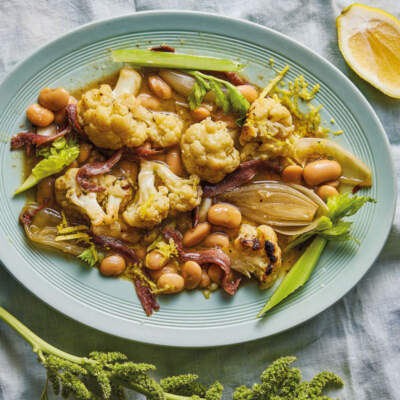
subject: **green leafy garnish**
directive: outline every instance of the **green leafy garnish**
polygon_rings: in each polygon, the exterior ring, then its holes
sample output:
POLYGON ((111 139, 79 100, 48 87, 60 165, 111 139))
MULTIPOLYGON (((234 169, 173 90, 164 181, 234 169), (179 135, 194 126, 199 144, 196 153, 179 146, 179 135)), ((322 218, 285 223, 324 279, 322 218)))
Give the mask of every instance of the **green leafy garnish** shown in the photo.
MULTIPOLYGON (((120 400, 125 399, 125 389, 129 389, 145 396, 146 400, 222 400, 223 386, 217 381, 209 386, 204 385, 198 382, 198 376, 194 374, 189 374, 166 377, 158 382, 151 374, 157 369, 154 365, 145 363, 135 363, 129 360, 124 354, 117 352, 91 352, 88 357, 80 357, 65 352, 51 345, 40 338, 4 309, 0 305, 0 318, 31 344, 33 350, 38 356, 38 361, 46 368, 47 377, 41 400, 48 400, 47 391, 50 382, 56 395, 60 395, 64 398, 72 397, 79 400, 101 399, 106 400, 111 399, 120 400)), ((328 384, 342 386, 343 382, 338 376, 330 372, 322 372, 318 374, 310 381, 302 381, 300 369, 291 367, 296 357, 281 357, 272 363, 260 376, 261 382, 248 387, 243 385, 236 389, 233 396, 233 400, 266 400, 270 399, 303 400, 333 400, 322 394, 328 384)))
POLYGON ((112 57, 114 62, 128 62, 137 66, 157 68, 191 69, 198 70, 225 71, 235 72, 241 70, 245 65, 235 61, 226 59, 175 53, 154 51, 142 49, 120 49, 112 51, 112 57))
POLYGON ((90 265, 92 267, 93 267, 99 262, 101 262, 104 257, 104 255, 103 254, 98 252, 96 247, 92 244, 91 246, 86 249, 80 254, 79 253, 78 258, 90 265))
POLYGON ((233 400, 298 400, 302 399, 317 400, 332 400, 328 396, 324 396, 323 392, 326 386, 330 385, 343 386, 343 381, 336 375, 330 372, 322 372, 318 374, 310 381, 301 381, 301 371, 297 368, 291 368, 291 364, 296 361, 295 357, 288 356, 282 357, 273 362, 260 376, 261 383, 248 387, 243 385, 237 388, 233 395, 233 400))
POLYGON ((44 158, 36 164, 36 165, 32 170, 30 175, 18 189, 14 193, 14 195, 18 194, 36 185, 43 179, 61 171, 78 157, 80 148, 76 140, 70 139, 67 141, 63 136, 53 142, 51 146, 38 150, 37 155, 44 158))
POLYGON ((216 105, 222 109, 226 113, 233 112, 239 115, 239 120, 245 117, 250 106, 250 104, 237 88, 229 82, 210 75, 207 75, 198 71, 187 71, 187 73, 195 78, 195 82, 191 92, 188 98, 190 107, 192 110, 199 106, 203 101, 204 97, 208 92, 213 91, 215 95, 215 99, 216 105))
POLYGON ((285 250, 288 251, 316 235, 316 237, 293 266, 257 316, 260 317, 287 297, 297 289, 306 283, 315 267, 328 241, 331 240, 337 241, 358 240, 351 236, 351 231, 352 222, 342 220, 342 218, 353 216, 366 202, 377 202, 370 197, 360 196, 350 196, 349 193, 339 195, 330 197, 327 202, 328 210, 328 216, 320 217, 318 225, 314 229, 299 236, 293 241, 288 246, 285 250))

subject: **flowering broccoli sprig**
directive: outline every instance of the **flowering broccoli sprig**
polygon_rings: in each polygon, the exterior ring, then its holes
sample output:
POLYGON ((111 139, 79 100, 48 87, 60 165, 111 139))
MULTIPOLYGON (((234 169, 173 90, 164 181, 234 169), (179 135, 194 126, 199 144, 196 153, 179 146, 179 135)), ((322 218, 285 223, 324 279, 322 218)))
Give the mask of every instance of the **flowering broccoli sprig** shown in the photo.
MULTIPOLYGON (((124 389, 129 389, 144 395, 149 400, 221 400, 224 388, 218 381, 208 387, 198 382, 198 376, 194 374, 171 376, 157 381, 149 374, 156 369, 154 365, 143 363, 130 362, 124 354, 117 352, 91 352, 88 357, 79 357, 65 352, 49 344, 40 338, 0 306, 0 318, 4 321, 32 345, 33 350, 38 356, 39 362, 47 369, 47 378, 41 400, 48 400, 47 391, 50 382, 56 395, 60 394, 64 398, 72 397, 79 400, 112 399, 125 399, 124 389)), ((334 374, 329 372, 323 372, 317 375, 310 381, 301 381, 301 375, 299 369, 289 367, 295 361, 295 357, 282 357, 271 364, 261 375, 261 384, 255 384, 250 388, 243 386, 238 387, 234 393, 232 400, 333 400, 321 394, 327 384, 343 385, 342 380, 334 374)))

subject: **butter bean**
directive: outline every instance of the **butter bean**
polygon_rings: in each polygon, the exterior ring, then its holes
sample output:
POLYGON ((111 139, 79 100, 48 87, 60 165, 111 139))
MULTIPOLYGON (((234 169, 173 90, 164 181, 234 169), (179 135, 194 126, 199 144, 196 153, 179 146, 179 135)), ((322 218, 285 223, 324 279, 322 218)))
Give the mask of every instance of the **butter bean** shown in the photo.
POLYGON ((292 183, 301 184, 302 182, 303 172, 303 168, 297 165, 291 165, 287 167, 282 171, 282 177, 284 181, 292 183))
POLYGON ((337 190, 333 186, 327 185, 323 185, 319 187, 317 191, 318 196, 323 200, 326 201, 328 197, 337 195, 339 194, 337 190))
POLYGON ((222 279, 223 275, 224 274, 222 270, 218 265, 214 264, 212 264, 208 269, 207 273, 212 282, 214 282, 218 284, 221 284, 222 279))
POLYGON ((209 235, 205 238, 204 243, 203 243, 205 247, 214 248, 214 247, 225 248, 229 247, 229 239, 227 235, 223 233, 215 232, 209 235))
POLYGON ((171 263, 169 264, 168 264, 161 269, 159 270, 150 270, 149 272, 152 279, 157 282, 161 275, 168 273, 177 273, 177 269, 175 265, 171 263))
POLYGON ((68 105, 69 97, 69 93, 63 88, 44 88, 40 91, 39 98, 39 104, 48 109, 52 111, 58 111, 64 108, 68 105))
POLYGON ((337 161, 324 159, 325 160, 318 160, 310 163, 306 165, 304 169, 303 174, 305 180, 308 185, 312 186, 331 181, 338 179, 341 175, 342 171, 341 165, 337 161))
POLYGON ((165 158, 165 161, 168 165, 172 172, 179 176, 183 176, 183 168, 182 161, 179 148, 177 147, 173 147, 168 150, 168 151, 165 158))
POLYGON ((51 124, 54 120, 54 113, 38 104, 31 104, 33 105, 29 106, 26 112, 27 117, 30 122, 34 125, 38 126, 39 127, 46 127, 51 124))
POLYGON ((169 99, 172 97, 172 90, 171 88, 163 79, 156 75, 150 75, 148 79, 148 83, 150 88, 156 96, 164 100, 169 99))
POLYGON ((209 109, 203 106, 199 106, 197 107, 191 111, 191 115, 194 120, 197 121, 201 121, 210 116, 211 114, 209 109))
POLYGON ((242 218, 241 214, 238 208, 232 205, 225 203, 217 203, 210 208, 208 212, 208 220, 211 224, 225 227, 230 228, 235 228, 239 227, 241 222, 242 218))
POLYGON ((241 85, 237 86, 237 88, 250 104, 254 102, 256 100, 258 96, 258 92, 256 88, 255 87, 251 85, 245 84, 246 85, 241 85))
POLYGON ((141 104, 142 105, 147 108, 155 111, 159 110, 161 106, 161 104, 159 100, 150 94, 142 93, 137 98, 141 104))
POLYGON ((202 288, 205 288, 209 286, 211 282, 211 280, 207 272, 208 271, 202 270, 202 274, 200 284, 198 285, 202 288))
POLYGON ((88 158, 90 154, 92 147, 93 147, 92 144, 85 142, 81 142, 80 146, 80 150, 78 158, 78 162, 81 163, 85 163, 88 158))
POLYGON ((39 205, 45 204, 47 207, 51 207, 54 203, 54 190, 55 178, 50 176, 44 179, 38 183, 37 188, 36 196, 36 200, 39 205))
POLYGON ((207 222, 204 222, 199 224, 194 228, 190 229, 186 231, 183 237, 183 245, 186 247, 191 247, 199 243, 210 233, 211 229, 211 225, 207 222))
POLYGON ((157 284, 158 288, 162 289, 167 288, 167 290, 163 293, 177 293, 182 291, 184 287, 185 282, 183 277, 176 273, 166 273, 161 275, 157 281, 157 284))
POLYGON ((112 276, 119 275, 125 271, 126 265, 125 259, 121 256, 117 254, 113 255, 111 255, 104 258, 101 263, 100 266, 100 271, 103 275, 108 276, 112 276))
POLYGON ((169 260, 165 258, 162 254, 155 250, 154 250, 147 254, 145 261, 146 261, 146 267, 150 269, 151 270, 157 270, 161 269, 167 262, 169 260))
POLYGON ((199 285, 202 278, 202 270, 200 266, 197 262, 191 261, 186 261, 182 267, 181 272, 183 278, 185 282, 185 288, 188 289, 193 289, 197 287, 199 285))

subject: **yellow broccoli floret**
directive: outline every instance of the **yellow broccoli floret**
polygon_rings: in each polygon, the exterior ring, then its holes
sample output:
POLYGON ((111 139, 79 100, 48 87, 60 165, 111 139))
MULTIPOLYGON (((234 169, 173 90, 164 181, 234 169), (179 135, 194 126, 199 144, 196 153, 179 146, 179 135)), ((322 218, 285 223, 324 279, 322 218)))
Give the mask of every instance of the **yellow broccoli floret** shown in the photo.
POLYGON ((107 83, 98 88, 92 89, 83 94, 78 104, 78 111, 79 121, 88 137, 96 146, 111 149, 118 149, 124 146, 135 147, 142 145, 145 141, 150 140, 158 147, 164 147, 174 145, 179 142, 183 126, 182 120, 176 115, 150 111, 141 105, 140 101, 135 97, 141 87, 142 77, 138 72, 129 68, 123 68, 120 72, 119 79, 113 91, 107 83))
POLYGON ((175 215, 179 212, 189 211, 196 207, 200 202, 202 193, 199 184, 199 178, 195 175, 187 179, 179 177, 172 172, 167 165, 158 162, 148 161, 141 161, 141 166, 138 178, 138 190, 136 194, 134 202, 128 206, 123 215, 125 222, 131 226, 141 228, 150 228, 159 224, 169 215, 175 215))
POLYGON ((94 178, 91 178, 98 184, 106 189, 104 192, 97 193, 91 192, 85 193, 75 179, 79 168, 71 168, 63 175, 56 179, 55 186, 55 192, 57 201, 63 209, 68 210, 72 209, 88 217, 94 226, 110 224, 118 219, 118 215, 123 206, 129 202, 132 196, 132 189, 126 180, 121 180, 111 175, 106 175, 94 178))
POLYGON ((231 268, 249 277, 253 274, 259 281, 262 288, 267 288, 273 285, 280 273, 282 263, 281 254, 281 250, 278 244, 277 236, 274 230, 268 225, 261 225, 257 227, 247 224, 242 224, 239 233, 228 252, 231 259, 231 268))
POLYGON ((239 152, 235 149, 233 140, 227 128, 226 123, 221 121, 217 122, 212 121, 210 117, 201 122, 191 125, 183 134, 181 140, 181 149, 183 162, 187 171, 190 173, 198 175, 201 179, 213 183, 219 182, 229 173, 236 169, 240 162, 239 152))

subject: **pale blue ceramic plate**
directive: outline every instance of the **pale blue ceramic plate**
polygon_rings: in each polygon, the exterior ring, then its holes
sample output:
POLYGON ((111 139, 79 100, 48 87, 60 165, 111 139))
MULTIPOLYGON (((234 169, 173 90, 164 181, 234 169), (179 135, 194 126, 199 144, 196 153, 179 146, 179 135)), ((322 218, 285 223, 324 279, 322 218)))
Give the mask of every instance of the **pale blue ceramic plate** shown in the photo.
POLYGON ((395 209, 395 189, 394 172, 387 140, 383 129, 373 110, 354 85, 333 66, 310 50, 281 34, 251 23, 203 13, 179 12, 147 12, 103 21, 84 26, 41 48, 22 63, 6 78, 0 87, 0 131, 3 139, 0 144, 1 166, 0 201, 0 258, 8 270, 31 291, 54 308, 83 323, 112 334, 139 341, 170 346, 215 346, 242 342, 274 334, 295 326, 323 311, 339 299, 358 282, 370 267, 381 250, 388 235, 395 209), (221 292, 215 294, 207 301, 199 291, 161 298, 161 310, 150 318, 145 317, 131 283, 121 280, 103 278, 96 269, 89 268, 77 261, 33 247, 26 240, 18 221, 19 212, 25 201, 23 197, 12 198, 12 193, 21 181, 22 157, 18 152, 10 153, 8 139, 20 129, 27 106, 35 101, 41 88, 62 86, 73 89, 118 69, 109 59, 108 49, 135 47, 147 48, 162 43, 170 45, 182 52, 238 58, 249 64, 245 74, 260 85, 267 84, 273 73, 268 68, 270 57, 274 58, 277 69, 290 64, 289 80, 303 73, 310 84, 321 83, 321 89, 315 101, 324 105, 323 117, 326 121, 335 120, 332 130, 342 129, 345 133, 337 139, 370 166, 373 172, 374 187, 367 192, 378 200, 377 205, 366 205, 356 218, 353 234, 362 241, 359 247, 354 243, 329 245, 309 282, 262 320, 255 319, 257 313, 271 293, 259 290, 256 285, 245 285, 232 299, 221 292))

